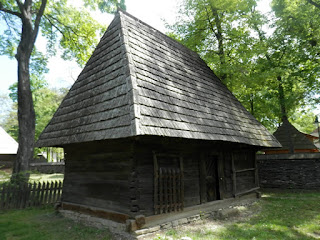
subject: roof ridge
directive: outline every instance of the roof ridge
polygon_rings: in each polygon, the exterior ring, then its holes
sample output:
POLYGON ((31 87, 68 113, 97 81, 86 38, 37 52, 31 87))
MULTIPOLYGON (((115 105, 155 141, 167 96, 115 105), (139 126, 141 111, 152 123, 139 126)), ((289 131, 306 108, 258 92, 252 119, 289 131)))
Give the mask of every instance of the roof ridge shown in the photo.
MULTIPOLYGON (((184 48, 195 56, 202 60, 203 62, 203 59, 194 51, 184 45, 178 41, 168 36, 164 33, 152 26, 141 20, 124 10, 120 8, 118 8, 118 12, 120 12, 124 14, 126 16, 131 18, 135 21, 142 24, 155 31, 156 31, 168 40, 184 48)), ((210 67, 209 69, 211 70, 210 67)))
POLYGON ((122 18, 122 14, 124 14, 124 10, 119 10, 118 13, 120 18, 121 30, 123 37, 124 47, 126 54, 124 54, 127 59, 128 63, 128 69, 129 75, 126 80, 127 83, 129 99, 131 120, 131 127, 132 135, 139 135, 141 131, 140 124, 141 113, 140 112, 140 106, 138 98, 139 98, 137 81, 135 80, 137 79, 135 63, 133 59, 132 58, 131 48, 130 48, 128 31, 126 23, 126 20, 122 18))

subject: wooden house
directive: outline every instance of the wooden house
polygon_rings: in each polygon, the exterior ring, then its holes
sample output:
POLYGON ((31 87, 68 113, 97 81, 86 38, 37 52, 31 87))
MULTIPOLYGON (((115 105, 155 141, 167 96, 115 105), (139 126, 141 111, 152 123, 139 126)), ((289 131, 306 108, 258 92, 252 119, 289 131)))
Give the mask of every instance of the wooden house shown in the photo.
POLYGON ((286 119, 276 131, 274 135, 279 142, 280 142, 282 146, 283 147, 274 149, 270 148, 269 149, 265 149, 265 154, 277 154, 298 153, 306 153, 319 152, 318 148, 314 145, 313 141, 311 138, 312 136, 304 134, 298 130, 286 119))
POLYGON ((320 154, 318 149, 313 142, 314 137, 303 133, 298 130, 286 119, 276 131, 274 135, 281 144, 282 148, 274 148, 264 149, 265 154, 257 155, 257 160, 259 172, 259 178, 260 186, 264 188, 285 188, 320 189, 320 154))
POLYGON ((122 223, 139 215, 150 216, 182 211, 190 207, 199 206, 208 202, 228 199, 257 190, 259 188, 255 156, 256 151, 262 148, 280 146, 277 140, 258 122, 246 110, 197 54, 175 41, 125 12, 119 11, 112 22, 89 60, 52 119, 39 138, 38 146, 56 146, 63 147, 65 151, 65 176, 61 208, 90 213, 122 223))
POLYGON ((13 166, 13 163, 16 157, 18 148, 18 144, 4 129, 0 127, 0 168, 4 166, 9 168, 13 166))

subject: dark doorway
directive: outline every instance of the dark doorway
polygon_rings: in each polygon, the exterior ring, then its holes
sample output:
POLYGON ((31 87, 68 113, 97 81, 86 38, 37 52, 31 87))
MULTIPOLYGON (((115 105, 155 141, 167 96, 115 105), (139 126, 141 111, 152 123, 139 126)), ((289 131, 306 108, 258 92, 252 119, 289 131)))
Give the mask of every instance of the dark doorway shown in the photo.
POLYGON ((218 156, 210 156, 206 161, 206 192, 207 202, 218 200, 220 199, 219 189, 219 185, 218 166, 218 156))

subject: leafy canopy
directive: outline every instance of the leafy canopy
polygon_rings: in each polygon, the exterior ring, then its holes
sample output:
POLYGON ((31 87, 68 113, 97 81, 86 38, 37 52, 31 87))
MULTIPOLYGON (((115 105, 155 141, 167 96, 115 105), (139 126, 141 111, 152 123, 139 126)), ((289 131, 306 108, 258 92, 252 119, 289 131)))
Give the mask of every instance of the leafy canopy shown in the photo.
POLYGON ((311 109, 317 102, 316 94, 320 94, 319 74, 318 49, 319 10, 304 0, 285 1, 273 0, 273 14, 264 15, 256 9, 257 1, 253 0, 215 0, 184 0, 180 12, 177 22, 169 27, 171 31, 170 36, 174 37, 188 47, 199 53, 207 63, 243 104, 258 120, 271 130, 275 129, 281 121, 283 114, 295 121, 298 117, 293 117, 296 112, 302 109, 311 109), (315 19, 310 20, 310 16, 317 14, 315 19))

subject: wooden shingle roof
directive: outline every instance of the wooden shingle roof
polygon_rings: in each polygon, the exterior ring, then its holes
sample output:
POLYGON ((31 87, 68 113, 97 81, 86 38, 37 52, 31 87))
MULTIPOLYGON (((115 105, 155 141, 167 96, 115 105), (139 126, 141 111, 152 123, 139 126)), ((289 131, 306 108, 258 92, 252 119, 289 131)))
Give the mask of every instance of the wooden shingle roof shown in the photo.
POLYGON ((144 135, 150 135, 197 139, 235 142, 266 147, 276 147, 280 146, 277 140, 258 122, 246 110, 199 56, 194 52, 125 12, 119 11, 110 25, 88 62, 50 122, 41 135, 38 141, 38 146, 62 146, 66 144, 144 135))
MULTIPOLYGON (((281 144, 282 148, 275 149, 278 151, 285 150, 287 150, 293 153, 293 152, 301 150, 317 150, 317 148, 313 143, 313 142, 306 137, 305 134, 296 129, 286 118, 274 134, 274 135, 281 144)), ((273 149, 269 149, 267 150, 271 150, 273 149)))

